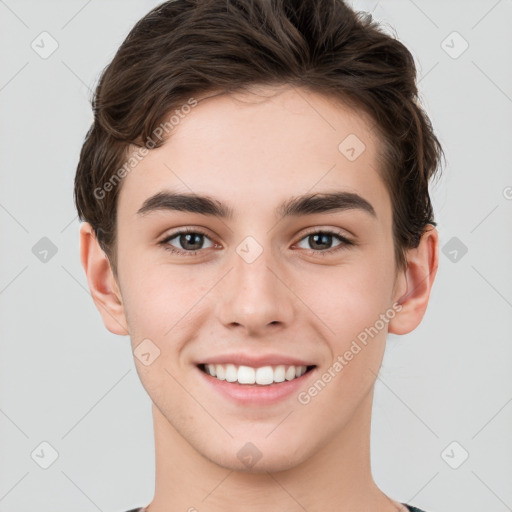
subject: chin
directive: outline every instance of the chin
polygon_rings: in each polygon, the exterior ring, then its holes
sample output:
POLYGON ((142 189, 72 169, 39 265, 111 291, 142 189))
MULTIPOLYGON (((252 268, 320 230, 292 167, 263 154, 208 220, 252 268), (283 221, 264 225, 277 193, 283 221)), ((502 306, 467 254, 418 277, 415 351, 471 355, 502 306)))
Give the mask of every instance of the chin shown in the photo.
POLYGON ((229 454, 225 454, 225 456, 218 456, 211 459, 210 460, 217 465, 229 470, 249 474, 260 474, 275 473, 285 471, 291 469, 299 464, 301 462, 292 460, 283 454, 275 453, 272 454, 262 455, 261 459, 257 460, 254 464, 247 463, 239 460, 237 456, 233 457, 229 454))
POLYGON ((214 452, 210 451, 213 447, 209 446, 208 453, 203 453, 204 456, 217 465, 229 470, 245 473, 256 474, 274 473, 288 470, 301 464, 307 457, 303 445, 299 447, 295 446, 291 446, 290 442, 286 443, 284 439, 277 438, 271 441, 262 436, 260 440, 254 438, 250 441, 246 441, 232 440, 229 446, 223 445, 218 445, 218 451, 214 452))

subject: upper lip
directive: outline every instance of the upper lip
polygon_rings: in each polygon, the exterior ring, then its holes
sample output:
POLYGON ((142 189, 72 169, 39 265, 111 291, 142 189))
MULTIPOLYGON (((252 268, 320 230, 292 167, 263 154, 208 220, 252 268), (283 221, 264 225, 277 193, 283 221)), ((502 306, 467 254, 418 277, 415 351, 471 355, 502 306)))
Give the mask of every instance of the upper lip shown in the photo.
POLYGON ((219 355, 207 358, 197 363, 198 364, 230 364, 248 366, 256 368, 266 366, 286 365, 291 366, 315 366, 313 362, 286 355, 275 354, 259 355, 251 355, 240 353, 230 353, 232 354, 219 355))

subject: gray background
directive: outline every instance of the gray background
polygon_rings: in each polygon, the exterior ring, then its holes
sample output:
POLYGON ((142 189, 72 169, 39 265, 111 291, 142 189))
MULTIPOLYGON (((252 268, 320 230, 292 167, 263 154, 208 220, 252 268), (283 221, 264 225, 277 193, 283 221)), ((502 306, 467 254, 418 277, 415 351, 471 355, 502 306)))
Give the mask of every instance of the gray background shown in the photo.
MULTIPOLYGON (((160 1, 50 1, 0 0, 0 218, 1 240, 0 295, 0 511, 120 511, 150 503, 154 488, 154 450, 150 401, 137 377, 128 338, 111 335, 104 327, 89 294, 78 251, 78 222, 72 199, 72 185, 80 148, 92 118, 88 97, 99 76, 134 23, 160 1), (44 60, 30 45, 45 30, 58 42, 58 49, 44 60), (42 442, 48 442, 59 456, 46 470, 40 464, 50 463, 50 449, 43 445, 44 457, 39 456, 42 442)), ((392 497, 434 512, 512 511, 512 345, 512 173, 510 168, 512 132, 512 1, 354 1, 356 9, 371 11, 410 48, 419 66, 421 96, 448 157, 443 177, 432 191, 441 244, 440 266, 425 319, 413 333, 405 336, 389 335, 386 355, 376 386, 372 435, 372 467, 377 484, 392 497)))

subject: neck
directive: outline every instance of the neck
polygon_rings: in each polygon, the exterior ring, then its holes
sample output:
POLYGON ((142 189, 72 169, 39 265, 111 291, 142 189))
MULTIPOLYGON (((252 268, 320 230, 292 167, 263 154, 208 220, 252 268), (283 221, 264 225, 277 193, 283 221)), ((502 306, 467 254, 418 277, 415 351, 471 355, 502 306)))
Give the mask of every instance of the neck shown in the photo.
POLYGON ((379 490, 372 478, 370 463, 370 433, 373 387, 344 428, 327 444, 318 448, 314 455, 297 465, 279 472, 243 472, 220 466, 196 451, 173 427, 153 404, 153 414, 156 452, 156 481, 154 498, 146 512, 171 512, 178 511, 201 512, 251 512, 293 510, 352 512, 375 510, 382 512, 395 512, 407 510, 399 503, 392 500, 379 490))

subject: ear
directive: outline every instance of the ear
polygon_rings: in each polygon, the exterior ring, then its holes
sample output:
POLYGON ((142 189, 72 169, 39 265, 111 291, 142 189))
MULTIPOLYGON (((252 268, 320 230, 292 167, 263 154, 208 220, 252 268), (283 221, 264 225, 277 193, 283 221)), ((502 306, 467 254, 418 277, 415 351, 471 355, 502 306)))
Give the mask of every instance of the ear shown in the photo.
POLYGON ((420 323, 426 311, 431 290, 438 267, 439 251, 439 244, 438 233, 434 225, 428 225, 423 234, 418 247, 408 251, 407 256, 408 265, 406 269, 398 275, 395 287, 396 293, 393 301, 401 304, 402 308, 388 323, 388 332, 395 334, 407 334, 416 328, 420 323))
POLYGON ((83 223, 80 229, 80 252, 81 262, 86 274, 90 291, 95 304, 101 315, 104 325, 110 332, 120 335, 129 335, 120 291, 115 278, 109 260, 97 241, 93 228, 89 223, 83 223))

